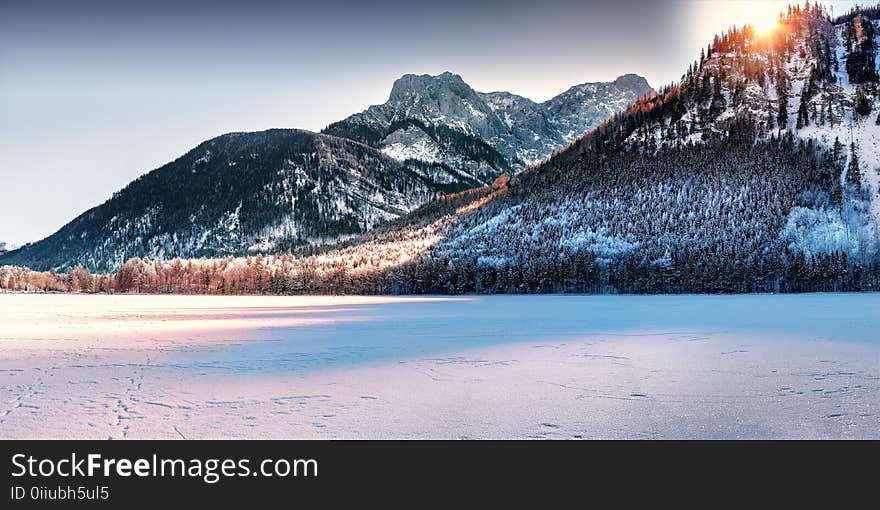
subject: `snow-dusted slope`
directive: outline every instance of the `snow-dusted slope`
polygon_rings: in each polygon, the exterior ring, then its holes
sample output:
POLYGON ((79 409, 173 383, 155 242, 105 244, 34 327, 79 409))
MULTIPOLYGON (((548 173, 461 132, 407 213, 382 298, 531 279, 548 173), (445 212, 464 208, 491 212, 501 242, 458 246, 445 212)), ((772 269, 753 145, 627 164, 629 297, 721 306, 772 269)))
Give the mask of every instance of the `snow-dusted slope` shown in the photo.
MULTIPOLYGON (((697 142, 727 133, 731 126, 749 122, 760 140, 790 134, 802 140, 811 140, 830 150, 837 144, 837 160, 831 165, 839 177, 841 190, 832 190, 832 201, 840 202, 846 217, 870 210, 873 221, 880 221, 880 97, 876 49, 880 41, 880 12, 870 9, 830 21, 822 9, 815 5, 808 10, 796 9, 771 36, 760 36, 748 30, 716 40, 713 48, 676 89, 662 91, 679 104, 634 130, 629 137, 630 142, 672 145, 688 141, 697 142), (859 168, 848 179, 854 155, 859 168)), ((639 107, 645 109, 654 108, 656 102, 639 107)))
POLYGON ((562 141, 567 144, 582 136, 591 129, 617 113, 623 111, 637 99, 654 91, 643 77, 633 74, 628 74, 617 78, 614 82, 606 83, 600 82, 577 85, 541 105, 560 133, 562 141))
MULTIPOLYGON (((852 52, 847 49, 846 33, 854 23, 870 23, 874 28, 874 45, 880 44, 880 21, 863 18, 857 18, 850 22, 836 25, 831 40, 835 67, 833 71, 834 81, 807 101, 810 111, 820 110, 830 104, 838 116, 835 125, 811 123, 798 129, 797 133, 800 137, 817 139, 828 147, 832 147, 836 139, 851 149, 854 143, 855 150, 846 151, 844 170, 841 174, 841 183, 846 186, 846 170, 850 165, 853 153, 859 158, 861 179, 864 194, 870 202, 870 209, 873 217, 880 222, 880 111, 878 107, 877 82, 865 83, 853 83, 846 69, 847 57, 852 52), (871 110, 862 114, 857 111, 857 103, 863 98, 869 103, 871 110)), ((803 71, 809 63, 797 58, 786 70, 796 77, 797 88, 802 101, 805 83, 808 78, 803 71)), ((873 67, 880 70, 880 62, 873 62, 873 67)))
POLYGON ((561 147, 562 138, 557 125, 543 106, 521 96, 505 92, 493 92, 489 93, 479 93, 480 97, 504 124, 508 130, 490 140, 494 146, 500 147, 503 153, 516 162, 515 166, 534 163, 546 158, 553 151, 561 147))

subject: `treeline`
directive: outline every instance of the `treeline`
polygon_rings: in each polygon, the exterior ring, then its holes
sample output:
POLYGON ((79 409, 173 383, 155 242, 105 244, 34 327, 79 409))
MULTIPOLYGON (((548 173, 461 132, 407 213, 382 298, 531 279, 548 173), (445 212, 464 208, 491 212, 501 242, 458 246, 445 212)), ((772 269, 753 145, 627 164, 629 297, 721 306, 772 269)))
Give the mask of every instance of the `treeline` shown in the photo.
POLYGON ((780 258, 769 272, 759 264, 740 264, 704 266, 697 272, 685 272, 685 264, 673 258, 661 265, 647 266, 632 256, 613 261, 602 260, 590 253, 561 254, 550 258, 550 263, 500 267, 488 266, 472 260, 451 265, 448 258, 433 258, 389 271, 368 272, 352 270, 345 263, 323 268, 286 262, 283 257, 249 258, 217 261, 197 260, 150 261, 138 259, 130 260, 118 273, 94 275, 80 266, 64 272, 39 272, 12 266, 0 267, 0 291, 25 292, 182 294, 279 295, 334 294, 519 294, 527 293, 646 294, 660 293, 837 292, 880 290, 880 263, 851 263, 844 252, 810 258, 788 252, 786 264, 780 258))
POLYGON ((880 290, 880 261, 866 265, 849 261, 845 252, 809 258, 787 251, 769 268, 755 262, 745 265, 741 262, 703 266, 694 271, 688 268, 688 261, 671 257, 659 264, 645 265, 637 256, 608 261, 588 252, 564 253, 519 266, 510 265, 501 267, 483 264, 478 260, 465 260, 454 263, 447 257, 429 258, 391 270, 359 271, 346 264, 334 264, 324 267, 298 263, 285 257, 256 257, 215 260, 211 259, 159 261, 133 259, 115 274, 92 274, 81 266, 64 272, 39 272, 13 266, 0 267, 0 292, 49 292, 100 293, 272 295, 343 294, 511 294, 535 293, 638 294, 674 293, 835 292, 880 290))

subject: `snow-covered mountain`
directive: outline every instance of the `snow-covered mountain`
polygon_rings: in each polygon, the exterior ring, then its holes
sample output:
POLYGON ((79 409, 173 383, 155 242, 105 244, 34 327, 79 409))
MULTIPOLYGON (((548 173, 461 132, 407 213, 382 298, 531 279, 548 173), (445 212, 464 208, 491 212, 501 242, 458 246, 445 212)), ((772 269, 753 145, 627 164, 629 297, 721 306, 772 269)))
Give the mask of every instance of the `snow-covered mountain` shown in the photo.
MULTIPOLYGON (((382 226, 340 249, 321 255, 330 267, 348 266, 348 289, 353 292, 450 293, 475 292, 774 292, 880 290, 880 70, 876 56, 880 38, 880 8, 862 9, 833 20, 821 6, 790 7, 772 35, 757 35, 749 26, 719 35, 684 74, 681 82, 642 99, 541 164, 486 187, 435 200, 391 225, 382 226)), ((319 290, 326 284, 319 275, 312 287, 319 290)))
POLYGON ((587 83, 574 86, 541 105, 560 133, 563 142, 567 145, 615 114, 625 110, 638 99, 654 91, 644 78, 634 74, 626 74, 609 83, 587 83))
MULTIPOLYGON (((544 161, 512 176, 503 174, 488 185, 437 198, 411 212, 313 256, 280 255, 269 260, 273 276, 282 288, 318 292, 418 293, 505 292, 771 292, 877 290, 880 286, 880 69, 876 58, 880 39, 880 8, 860 9, 832 21, 823 7, 790 7, 773 34, 757 35, 749 26, 719 35, 675 84, 642 97, 544 161)), ((590 114, 565 106, 566 99, 539 104, 508 93, 476 93, 455 75, 408 77, 396 84, 390 101, 329 127, 327 131, 365 143, 346 142, 378 160, 394 163, 422 182, 456 184, 462 179, 484 183, 547 149, 523 144, 558 136, 560 146, 590 114)), ((571 103, 589 96, 611 105, 602 86, 579 86, 565 93, 571 103)), ((255 259, 241 259, 228 267, 249 268, 255 259)), ((266 236, 257 230, 248 230, 251 243, 266 236)), ((428 186, 424 197, 438 190, 428 186)))
POLYGON ((653 91, 646 80, 636 75, 625 75, 610 83, 588 83, 576 86, 541 104, 507 92, 480 93, 474 90, 457 75, 446 72, 439 75, 405 75, 394 83, 389 100, 327 127, 323 132, 357 140, 380 149, 387 154, 401 161, 409 159, 436 162, 448 167, 467 171, 473 178, 488 184, 502 173, 539 162, 596 126, 611 115, 623 110, 639 98, 653 91))
POLYGON ((130 257, 162 258, 227 255, 288 250, 295 246, 327 244, 365 231, 379 223, 399 217, 441 193, 452 192, 492 182, 498 176, 544 158, 567 142, 563 131, 585 130, 597 123, 602 111, 620 110, 650 89, 643 78, 623 77, 613 84, 581 85, 590 91, 575 95, 568 92, 546 104, 560 110, 560 122, 548 116, 549 107, 506 93, 478 94, 455 74, 445 73, 437 77, 406 75, 394 83, 389 101, 331 126, 322 135, 295 130, 273 130, 256 133, 233 133, 207 141, 180 158, 134 181, 109 201, 83 214, 48 238, 13 252, 0 251, 0 264, 27 265, 35 269, 60 268, 78 264, 97 270, 115 269, 130 257))
POLYGON ((0 242, 0 254, 17 249, 17 246, 10 243, 2 242, 0 242))
POLYGON ((34 269, 62 268, 79 264, 97 270, 115 269, 130 257, 156 258, 214 256, 289 249, 298 245, 329 242, 364 232, 379 223, 403 215, 436 195, 466 188, 475 184, 462 175, 452 183, 433 179, 430 165, 405 165, 376 150, 354 141, 304 131, 275 129, 264 132, 227 134, 205 142, 178 159, 135 180, 103 204, 88 210, 48 238, 0 256, 0 264, 26 265, 34 269))

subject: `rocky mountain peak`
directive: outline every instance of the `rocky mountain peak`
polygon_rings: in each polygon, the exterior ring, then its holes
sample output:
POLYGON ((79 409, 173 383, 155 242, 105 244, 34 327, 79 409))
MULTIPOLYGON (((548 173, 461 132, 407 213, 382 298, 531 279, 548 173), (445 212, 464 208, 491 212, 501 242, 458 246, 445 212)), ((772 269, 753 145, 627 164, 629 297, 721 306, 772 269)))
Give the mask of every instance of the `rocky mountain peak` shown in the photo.
POLYGON ((370 107, 365 111, 330 126, 323 132, 358 140, 380 149, 398 160, 417 159, 463 170, 486 184, 503 172, 517 169, 539 162, 615 113, 623 110, 651 89, 643 77, 632 74, 621 76, 614 82, 589 83, 575 86, 549 101, 540 104, 521 96, 502 91, 489 93, 477 92, 457 74, 447 71, 437 75, 406 74, 394 82, 388 102, 370 107))
POLYGON ((420 75, 412 74, 406 74, 397 79, 392 86, 389 102, 399 102, 416 101, 426 98, 437 98, 447 95, 463 98, 471 98, 476 96, 475 92, 467 85, 459 75, 447 71, 436 76, 425 74, 420 75))
POLYGON ((636 74, 629 73, 622 75, 615 79, 613 83, 615 87, 625 90, 629 90, 640 95, 640 96, 654 91, 645 78, 636 74))
POLYGON ((555 97, 543 103, 542 106, 555 121, 560 132, 563 144, 571 142, 616 113, 624 110, 636 100, 653 90, 644 77, 634 74, 625 74, 610 82, 589 82, 574 86, 555 97))

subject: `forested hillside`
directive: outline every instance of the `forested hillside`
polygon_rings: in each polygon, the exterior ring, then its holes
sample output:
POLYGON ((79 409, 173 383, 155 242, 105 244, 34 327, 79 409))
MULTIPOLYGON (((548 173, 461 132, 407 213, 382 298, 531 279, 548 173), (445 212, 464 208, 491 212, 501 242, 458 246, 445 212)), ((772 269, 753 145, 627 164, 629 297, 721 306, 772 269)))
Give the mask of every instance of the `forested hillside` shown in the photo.
POLYGON ((26 265, 34 269, 65 268, 79 265, 99 271, 114 270, 131 257, 160 258, 241 255, 254 251, 283 251, 314 242, 330 242, 367 231, 380 222, 398 217, 435 196, 477 184, 464 178, 450 183, 432 178, 432 164, 406 166, 367 146, 340 138, 295 130, 273 130, 256 133, 233 133, 207 141, 177 160, 139 178, 104 203, 82 214, 51 237, 2 256, 0 263, 26 265))

